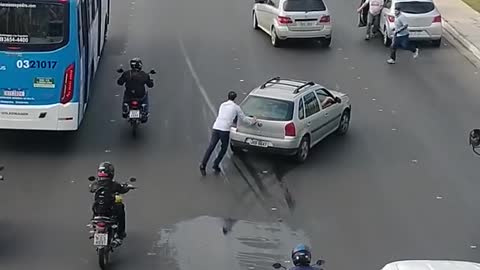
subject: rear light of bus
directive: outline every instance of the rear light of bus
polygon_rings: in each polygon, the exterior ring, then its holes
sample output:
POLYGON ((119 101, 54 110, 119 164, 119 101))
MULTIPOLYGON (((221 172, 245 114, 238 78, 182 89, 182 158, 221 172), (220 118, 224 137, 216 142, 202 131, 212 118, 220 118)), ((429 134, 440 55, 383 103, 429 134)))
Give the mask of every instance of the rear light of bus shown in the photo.
POLYGON ((279 16, 278 15, 277 20, 280 25, 283 25, 292 24, 293 22, 291 18, 283 16, 279 16))
POLYGON ((439 16, 435 16, 433 20, 433 23, 441 23, 442 22, 441 15, 437 15, 439 16))
POLYGON ((391 23, 395 22, 395 16, 391 15, 388 15, 387 17, 389 22, 391 23))
POLYGON ((74 64, 70 64, 65 71, 64 78, 64 82, 61 94, 61 98, 60 103, 65 104, 71 101, 73 97, 74 84, 75 66, 74 64))
POLYGON ((293 122, 288 123, 285 127, 285 136, 292 136, 292 137, 296 136, 296 130, 295 126, 293 122))

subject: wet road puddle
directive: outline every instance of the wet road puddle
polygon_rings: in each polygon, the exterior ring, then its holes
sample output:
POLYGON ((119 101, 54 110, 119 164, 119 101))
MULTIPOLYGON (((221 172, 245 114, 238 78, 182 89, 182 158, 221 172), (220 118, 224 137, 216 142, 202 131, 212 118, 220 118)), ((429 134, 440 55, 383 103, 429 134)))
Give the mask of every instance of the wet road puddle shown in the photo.
POLYGON ((159 232, 152 251, 149 255, 158 257, 161 262, 162 267, 168 267, 172 269, 188 270, 192 269, 199 270, 222 270, 229 269, 233 270, 248 269, 273 269, 271 265, 275 262, 289 265, 289 255, 292 248, 299 243, 311 245, 304 232, 291 229, 285 224, 280 222, 268 223, 229 219, 206 216, 202 216, 191 220, 180 222, 169 228, 162 228, 159 232))

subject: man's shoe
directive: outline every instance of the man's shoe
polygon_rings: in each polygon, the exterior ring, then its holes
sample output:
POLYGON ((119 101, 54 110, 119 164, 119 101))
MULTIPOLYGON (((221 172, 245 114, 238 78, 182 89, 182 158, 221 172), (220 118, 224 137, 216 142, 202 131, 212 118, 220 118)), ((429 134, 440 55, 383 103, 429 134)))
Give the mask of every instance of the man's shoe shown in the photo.
POLYGON ((214 166, 212 167, 216 174, 217 172, 217 174, 220 173, 221 173, 221 168, 218 166, 214 166))
POLYGON ((206 176, 206 171, 205 166, 201 165, 200 166, 200 171, 202 175, 202 176, 206 176))

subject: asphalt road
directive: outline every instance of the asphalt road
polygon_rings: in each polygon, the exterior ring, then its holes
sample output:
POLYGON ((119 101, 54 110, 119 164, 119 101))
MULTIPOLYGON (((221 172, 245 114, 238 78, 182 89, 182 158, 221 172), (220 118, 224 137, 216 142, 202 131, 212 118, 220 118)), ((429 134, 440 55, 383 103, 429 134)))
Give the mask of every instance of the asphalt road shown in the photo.
POLYGON ((251 28, 250 13, 252 1, 210 0, 194 1, 120 0, 114 1, 110 36, 95 84, 95 92, 81 130, 74 134, 60 134, 29 132, 1 132, 0 137, 0 161, 7 166, 5 182, 0 183, 0 268, 12 270, 29 269, 97 269, 95 253, 85 226, 90 216, 91 195, 87 192, 88 178, 102 159, 115 162, 119 179, 135 175, 141 188, 126 195, 128 239, 113 257, 114 269, 268 269, 272 261, 288 259, 289 249, 298 242, 306 242, 314 247, 314 256, 326 259, 328 269, 378 269, 391 260, 424 258, 477 260, 479 252, 475 247, 480 241, 480 221, 477 171, 478 161, 468 148, 466 134, 473 127, 478 126, 480 76, 473 66, 448 43, 437 49, 422 46, 419 59, 414 60, 406 51, 399 54, 397 65, 389 66, 385 63, 389 51, 378 41, 363 41, 364 30, 356 27, 355 9, 357 1, 327 1, 334 18, 334 40, 330 49, 322 49, 308 44, 296 43, 277 49, 270 46, 268 36, 251 28), (200 178, 197 164, 208 142, 209 130, 218 106, 231 88, 242 94, 275 75, 313 80, 348 93, 353 102, 353 117, 350 133, 344 138, 331 137, 316 147, 306 164, 296 166, 284 159, 251 154, 224 160, 225 175, 200 178), (155 68, 157 85, 150 95, 152 116, 148 125, 141 127, 139 139, 134 140, 120 115, 121 90, 115 86, 116 68, 133 56, 143 57, 146 69, 155 68), (233 218, 231 232, 221 233, 225 217, 233 218))

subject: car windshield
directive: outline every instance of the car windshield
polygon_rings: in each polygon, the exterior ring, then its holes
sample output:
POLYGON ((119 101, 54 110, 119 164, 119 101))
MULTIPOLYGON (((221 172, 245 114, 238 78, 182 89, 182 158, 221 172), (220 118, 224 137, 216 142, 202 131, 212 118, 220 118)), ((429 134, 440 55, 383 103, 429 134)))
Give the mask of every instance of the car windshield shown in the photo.
POLYGON ((254 96, 248 96, 246 100, 242 103, 241 107, 245 114, 252 117, 256 117, 259 119, 275 121, 290 121, 293 117, 293 109, 294 105, 293 102, 280 100, 269 98, 254 96))
POLYGON ((416 14, 422 14, 427 13, 433 11, 435 7, 433 3, 431 2, 430 2, 410 1, 412 2, 400 2, 395 5, 398 9, 399 7, 403 13, 416 14))
POLYGON ((301 12, 308 11, 325 11, 326 7, 323 1, 321 0, 289 0, 284 3, 284 11, 303 11, 301 12))
POLYGON ((66 28, 67 24, 67 5, 59 2, 48 3, 28 2, 6 2, 0 0, 0 45, 30 46, 33 45, 52 45, 64 42, 67 32, 66 28))

